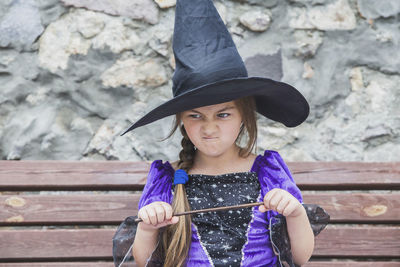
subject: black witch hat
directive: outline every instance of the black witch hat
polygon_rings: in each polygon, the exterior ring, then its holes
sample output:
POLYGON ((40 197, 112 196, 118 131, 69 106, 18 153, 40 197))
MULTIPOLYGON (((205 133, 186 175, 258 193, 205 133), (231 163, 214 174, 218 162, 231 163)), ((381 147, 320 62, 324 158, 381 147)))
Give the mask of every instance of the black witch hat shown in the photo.
POLYGON ((173 50, 176 63, 176 67, 173 77, 173 98, 152 110, 127 129, 122 135, 136 128, 150 123, 165 117, 194 108, 227 102, 246 96, 255 96, 257 112, 268 118, 282 123, 288 127, 295 127, 302 123, 307 117, 309 113, 309 106, 302 94, 289 84, 262 77, 249 77, 243 61, 226 27, 211 0, 177 0, 175 16, 173 43, 173 50))

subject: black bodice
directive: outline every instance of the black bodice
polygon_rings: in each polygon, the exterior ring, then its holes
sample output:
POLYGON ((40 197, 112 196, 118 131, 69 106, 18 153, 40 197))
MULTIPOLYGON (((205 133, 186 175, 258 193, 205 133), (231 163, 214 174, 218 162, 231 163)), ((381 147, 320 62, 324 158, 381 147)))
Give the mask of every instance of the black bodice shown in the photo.
MULTIPOLYGON (((202 244, 213 262, 215 266, 239 266, 242 258, 242 249, 247 239, 247 231, 252 218, 252 208, 243 208, 234 210, 202 213, 192 215, 192 221, 196 226, 202 244)), ((236 205, 257 202, 260 195, 260 186, 256 172, 239 172, 220 175, 207 175, 195 174, 189 175, 189 181, 185 186, 188 199, 192 210, 202 209, 215 207, 236 205)))

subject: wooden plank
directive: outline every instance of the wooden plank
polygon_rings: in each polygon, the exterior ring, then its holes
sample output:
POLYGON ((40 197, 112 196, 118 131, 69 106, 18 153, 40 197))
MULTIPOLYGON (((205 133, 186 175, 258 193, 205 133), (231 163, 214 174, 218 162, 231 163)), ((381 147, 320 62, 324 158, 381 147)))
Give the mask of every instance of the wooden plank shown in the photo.
MULTIPOLYGON (((140 194, 123 194, 76 194, 54 195, 0 195, 0 225, 41 225, 64 224, 119 224, 122 220, 128 216, 137 214, 137 208, 140 194)), ((322 207, 330 214, 332 223, 343 222, 384 223, 400 221, 400 193, 345 193, 341 192, 333 193, 312 193, 305 191, 303 195, 304 202, 318 204, 322 207)))
MULTIPOLYGON (((334 260, 336 261, 310 261, 302 266, 305 267, 396 267, 400 266, 400 261, 387 262, 383 261, 369 261, 371 262, 363 261, 355 262, 357 261, 334 260)), ((114 267, 114 264, 111 262, 49 262, 44 262, 42 263, 0 263, 0 267, 114 267)), ((132 267, 137 265, 132 265, 132 267)))
POLYGON ((370 223, 396 223, 400 222, 400 192, 386 193, 356 193, 352 192, 322 193, 310 193, 306 191, 303 194, 303 202, 317 204, 324 208, 329 214, 331 219, 331 223, 347 223, 351 222, 370 223))
POLYGON ((30 262, 26 262, 24 263, 0 263, 0 267, 114 267, 114 266, 113 262, 35 262, 37 263, 30 262))
POLYGON ((101 189, 105 190, 110 189, 133 190, 142 189, 146 181, 147 175, 150 165, 148 162, 131 162, 109 161, 94 161, 90 162, 70 161, 3 161, 0 161, 0 190, 40 190, 59 189, 72 190, 101 189))
POLYGON ((384 189, 391 190, 400 188, 400 162, 316 162, 289 162, 288 166, 295 179, 296 182, 301 189, 309 189, 318 188, 333 189, 337 188, 348 189, 384 189))
MULTIPOLYGON (((150 164, 149 162, 96 161, 91 162, 69 161, 0 161, 0 190, 13 190, 28 189, 32 190, 49 189, 67 189, 71 190, 94 189, 114 189, 129 190, 142 188, 145 183, 150 164)), ((400 188, 400 162, 382 163, 354 162, 287 162, 289 167, 300 189, 386 189, 391 190, 400 188)))
POLYGON ((4 258, 8 260, 15 259, 56 259, 60 260, 67 259, 72 260, 95 259, 102 260, 109 259, 112 255, 112 239, 115 229, 59 229, 55 230, 0 230, 0 240, 7 240, 7 242, 0 242, 0 258, 4 258))
POLYGON ((345 256, 354 257, 392 257, 399 258, 400 252, 400 226, 366 226, 364 225, 356 226, 328 225, 326 229, 321 232, 316 238, 316 242, 313 256, 320 256, 341 257, 345 256))
POLYGON ((358 262, 354 261, 350 261, 337 260, 333 261, 311 261, 301 266, 306 267, 399 267, 400 265, 400 261, 395 261, 391 262, 387 261, 360 261, 358 262))
POLYGON ((137 214, 137 208, 140 197, 140 194, 121 195, 111 194, 68 194, 66 195, 0 195, 0 225, 41 225, 64 224, 118 224, 128 216, 137 214))
MULTIPOLYGON (((11 261, 9 260, 56 259, 72 259, 76 260, 89 259, 93 260, 97 259, 102 260, 111 259, 112 236, 114 235, 115 230, 111 229, 79 229, 63 230, 0 230, 0 240, 7 240, 7 242, 0 242, 0 259, 11 261)), ((370 258, 377 257, 382 259, 384 257, 399 259, 400 251, 400 227, 392 226, 385 227, 377 226, 334 226, 330 225, 323 231, 317 237, 313 256, 320 257, 366 257, 370 258)))

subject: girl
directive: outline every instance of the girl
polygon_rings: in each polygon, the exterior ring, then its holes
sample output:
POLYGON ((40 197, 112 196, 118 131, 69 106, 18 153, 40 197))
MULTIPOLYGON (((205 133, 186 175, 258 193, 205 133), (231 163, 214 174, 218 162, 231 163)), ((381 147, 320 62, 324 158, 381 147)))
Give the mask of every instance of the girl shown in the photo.
MULTIPOLYGON (((273 151, 266 151, 264 156, 255 156, 252 152, 256 139, 255 101, 250 97, 224 103, 193 109, 177 114, 174 128, 170 135, 179 127, 183 136, 179 161, 171 165, 167 162, 161 165, 157 160, 151 166, 150 175, 156 167, 172 172, 177 168, 183 169, 190 175, 186 185, 180 184, 175 185, 172 207, 167 201, 140 202, 141 207, 137 215, 144 221, 139 223, 133 247, 133 255, 139 266, 145 266, 157 244, 160 229, 166 227, 161 236, 162 247, 165 258, 164 266, 183 266, 186 260, 195 265, 239 266, 242 259, 242 248, 250 250, 251 242, 246 243, 246 232, 252 223, 254 228, 265 229, 263 235, 267 236, 267 216, 263 213, 269 210, 283 214, 286 218, 294 262, 300 266, 308 261, 312 253, 314 244, 314 236, 304 208, 301 204, 301 195, 278 153, 273 151), (277 177, 263 177, 261 178, 274 180, 265 182, 272 187, 262 198, 264 205, 251 212, 257 217, 253 218, 250 210, 246 209, 230 212, 219 212, 208 214, 197 214, 192 217, 196 229, 191 229, 191 220, 189 216, 176 218, 172 214, 193 208, 198 209, 210 207, 216 202, 220 206, 231 205, 258 201, 260 188, 256 171, 260 168, 268 169, 270 173, 277 172, 277 177), (191 230, 197 232, 205 254, 208 254, 205 262, 199 261, 199 255, 191 255, 196 259, 187 258, 191 244, 192 238, 191 230), (245 148, 240 147, 239 143, 245 131, 250 134, 245 148), (263 218, 258 227, 255 218, 263 218)), ((259 250, 251 257, 261 257, 257 261, 262 266, 275 266, 278 260, 273 253, 271 244, 267 244, 268 238, 258 240, 264 247, 251 247, 259 250)), ((150 180, 153 188, 172 177, 159 176, 158 181, 150 180)), ((256 266, 251 258, 245 254, 248 266, 256 266)), ((153 189, 145 188, 149 191, 153 189)))
POLYGON ((302 123, 309 115, 309 106, 305 98, 291 85, 262 77, 250 77, 231 37, 211 0, 178 0, 176 5, 173 49, 176 65, 173 77, 173 98, 152 110, 127 129, 124 134, 134 129, 171 115, 175 115, 175 123, 169 137, 179 128, 183 137, 178 161, 172 164, 158 160, 152 163, 139 205, 138 217, 143 220, 138 224, 129 216, 119 228, 115 236, 113 253, 116 266, 125 261, 133 247, 133 256, 139 266, 279 266, 284 258, 293 267, 292 258, 297 265, 307 262, 313 251, 314 237, 300 193, 285 163, 276 151, 266 150, 262 156, 253 154, 257 137, 256 113, 290 127, 294 127, 302 123), (257 202, 261 202, 262 206, 219 212, 198 213, 192 216, 174 216, 174 214, 184 211, 257 202), (277 236, 275 229, 280 229, 277 236))

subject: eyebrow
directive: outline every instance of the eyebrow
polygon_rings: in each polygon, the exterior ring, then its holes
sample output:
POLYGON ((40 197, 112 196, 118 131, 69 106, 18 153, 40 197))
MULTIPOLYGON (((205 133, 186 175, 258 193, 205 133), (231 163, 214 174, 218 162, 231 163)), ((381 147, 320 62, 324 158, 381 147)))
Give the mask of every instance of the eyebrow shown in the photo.
MULTIPOLYGON (((227 107, 220 109, 222 110, 217 111, 217 113, 231 109, 233 109, 236 107, 232 106, 227 106, 227 107)), ((200 114, 202 113, 194 109, 193 109, 189 111, 192 111, 190 112, 200 113, 200 114)))

